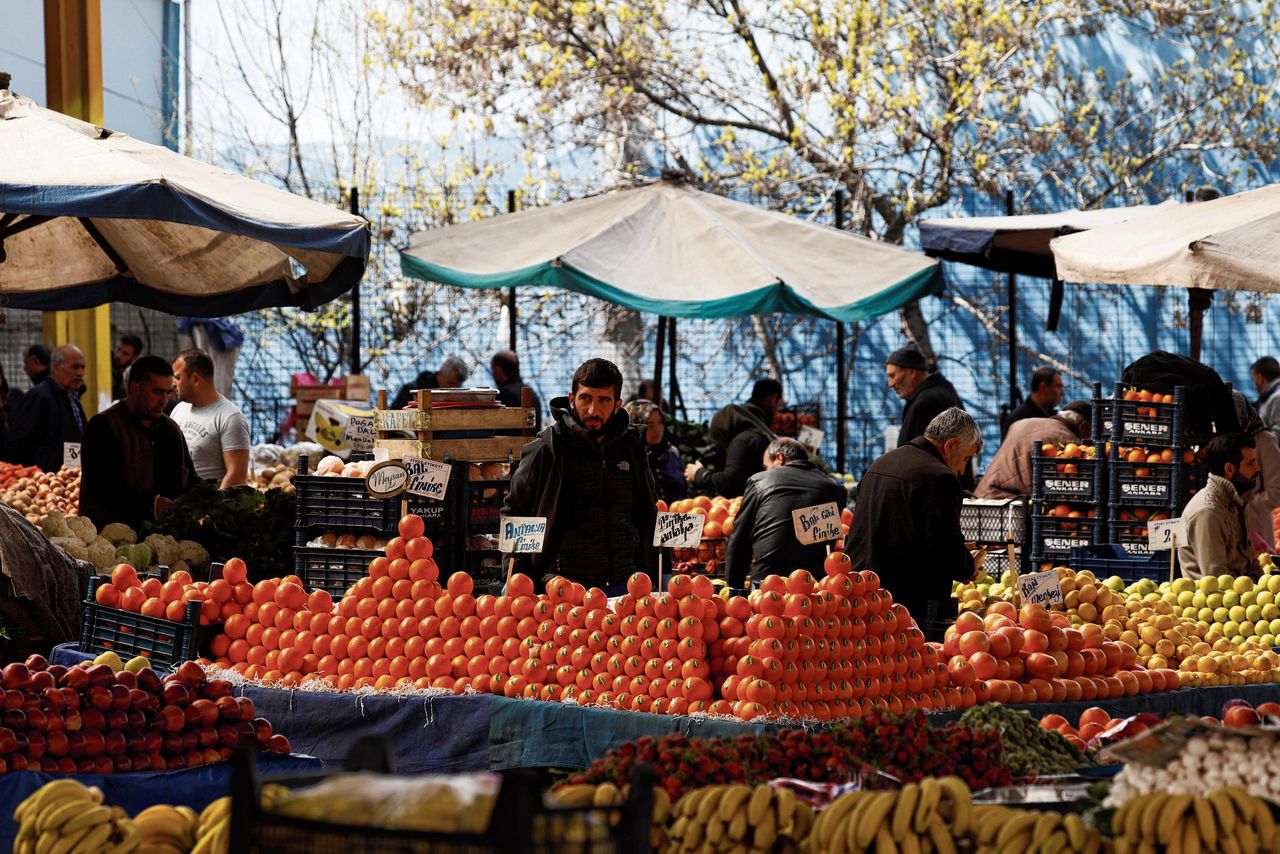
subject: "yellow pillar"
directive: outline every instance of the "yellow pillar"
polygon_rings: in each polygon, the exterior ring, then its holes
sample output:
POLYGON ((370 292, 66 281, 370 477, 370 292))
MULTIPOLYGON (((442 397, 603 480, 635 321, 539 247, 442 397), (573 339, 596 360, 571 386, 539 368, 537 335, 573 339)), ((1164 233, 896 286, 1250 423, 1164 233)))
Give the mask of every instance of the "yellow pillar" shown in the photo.
MULTIPOLYGON (((99 0, 44 0, 44 17, 47 99, 49 108, 98 125, 103 124, 102 56, 99 0)), ((86 414, 92 416, 110 399, 112 346, 109 305, 91 309, 43 313, 43 335, 46 345, 51 347, 65 343, 74 343, 86 354, 87 366, 84 381, 88 389, 82 401, 86 414)))

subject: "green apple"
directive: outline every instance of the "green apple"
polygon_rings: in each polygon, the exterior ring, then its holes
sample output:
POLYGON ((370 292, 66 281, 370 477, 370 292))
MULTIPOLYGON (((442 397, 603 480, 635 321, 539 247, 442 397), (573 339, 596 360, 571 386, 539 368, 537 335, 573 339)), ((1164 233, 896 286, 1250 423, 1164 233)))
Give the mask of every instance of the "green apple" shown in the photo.
POLYGON ((1266 606, 1265 605, 1273 603, 1275 600, 1275 595, 1267 589, 1263 589, 1260 584, 1258 589, 1255 590, 1255 600, 1257 604, 1266 606))
POLYGON ((1240 601, 1242 605, 1248 606, 1254 604, 1256 600, 1256 593, 1251 589, 1240 594, 1240 601))
POLYGON ((1257 604, 1251 604, 1246 607, 1246 619, 1255 623, 1262 618, 1262 607, 1257 604))
POLYGON ((1222 632, 1224 636, 1231 637, 1240 636, 1240 624, 1234 620, 1227 620, 1222 627, 1222 632))
POLYGON ((1183 618, 1193 620, 1197 619, 1199 615, 1199 610, 1193 606, 1183 607, 1180 613, 1183 618))
POLYGON ((1280 607, 1274 603, 1268 603, 1261 606, 1261 619, 1269 621, 1280 618, 1280 607))
POLYGON ((1280 635, 1280 618, 1271 620, 1269 628, 1272 634, 1280 635))
POLYGON ((1268 633, 1260 636, 1259 639, 1265 646, 1272 647, 1276 646, 1276 635, 1268 633))
POLYGON ((1223 573, 1217 577, 1218 581, 1219 589, 1225 592, 1232 589, 1235 581, 1235 576, 1223 573))
POLYGON ((1234 622, 1240 623, 1246 619, 1247 611, 1245 607, 1241 605, 1237 605, 1229 607, 1229 618, 1234 622))
POLYGON ((1226 623, 1230 618, 1228 608, 1221 606, 1213 610, 1213 622, 1220 624, 1226 623))
POLYGON ((1253 590, 1254 586, 1253 578, 1247 576, 1239 576, 1234 579, 1233 588, 1236 592, 1241 594, 1253 590))
POLYGON ((1222 593, 1215 592, 1208 595, 1206 601, 1206 606, 1215 610, 1218 608, 1223 606, 1224 602, 1222 593))
POLYGON ((1274 595, 1280 594, 1280 574, 1272 574, 1268 579, 1267 586, 1270 593, 1274 595))
POLYGON ((1239 604, 1240 600, 1237 592, 1233 590, 1227 590, 1222 593, 1222 604, 1229 608, 1239 604))
POLYGON ((1197 580, 1198 588, 1206 594, 1217 592, 1219 588, 1217 576, 1205 576, 1197 580))
POLYGON ((1186 592, 1195 590, 1195 584, 1194 580, 1184 577, 1179 577, 1170 583, 1170 588, 1173 592, 1178 593, 1186 592))
POLYGON ((1191 604, 1198 608, 1202 608, 1206 606, 1207 602, 1207 595, 1201 591, 1194 592, 1191 604))
POLYGON ((1187 607, 1193 605, 1194 595, 1189 589, 1176 594, 1176 604, 1181 607, 1187 607))
POLYGON ((1213 609, 1207 607, 1199 608, 1196 618, 1199 621, 1209 624, 1216 622, 1213 609))

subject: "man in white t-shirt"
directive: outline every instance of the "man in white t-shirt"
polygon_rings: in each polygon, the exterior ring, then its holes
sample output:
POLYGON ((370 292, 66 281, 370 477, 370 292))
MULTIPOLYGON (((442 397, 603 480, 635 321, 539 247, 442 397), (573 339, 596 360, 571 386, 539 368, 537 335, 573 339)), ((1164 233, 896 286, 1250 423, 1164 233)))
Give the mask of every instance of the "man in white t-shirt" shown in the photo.
POLYGON ((250 440, 247 422, 238 408, 218 392, 214 384, 214 366, 210 357, 199 349, 190 349, 182 352, 173 363, 174 376, 180 401, 171 414, 172 419, 180 426, 186 439, 197 474, 201 479, 217 481, 222 489, 247 483, 250 440))

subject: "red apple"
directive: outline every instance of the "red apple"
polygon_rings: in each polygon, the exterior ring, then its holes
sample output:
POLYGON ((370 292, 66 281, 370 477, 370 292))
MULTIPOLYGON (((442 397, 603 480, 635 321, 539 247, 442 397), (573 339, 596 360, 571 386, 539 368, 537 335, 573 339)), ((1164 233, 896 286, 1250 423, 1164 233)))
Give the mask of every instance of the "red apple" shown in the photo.
POLYGON ((104 732, 110 730, 122 730, 128 728, 129 724, 127 713, 116 709, 109 709, 104 713, 105 725, 104 732))
POLYGON ((93 764, 92 773, 107 775, 113 773, 114 769, 114 763, 112 759, 104 755, 93 758, 93 764))
POLYGON ((205 678, 205 672, 200 666, 193 661, 186 661, 179 665, 175 672, 176 676, 189 686, 194 688, 203 685, 205 678))
POLYGON ((145 714, 142 710, 136 709, 131 709, 125 713, 127 720, 126 728, 130 730, 141 730, 146 728, 147 724, 147 719, 145 714))
POLYGON ((65 697, 60 689, 56 688, 50 688, 39 692, 44 701, 44 707, 48 709, 62 709, 65 705, 65 697))
POLYGON ((30 683, 31 674, 29 668, 24 664, 17 662, 13 662, 0 669, 0 675, 3 675, 6 688, 13 690, 21 690, 26 688, 30 683))
MULTIPOLYGON (((62 665, 50 665, 49 667, 45 668, 55 680, 55 683, 60 684, 62 678, 68 670, 68 668, 62 665)), ((29 669, 35 670, 38 668, 32 668, 28 662, 29 669)))
POLYGON ((116 730, 112 730, 104 733, 105 754, 109 756, 116 756, 124 754, 127 750, 127 743, 123 733, 116 730))
POLYGON ((208 765, 218 764, 224 758, 217 748, 210 747, 202 750, 202 756, 203 764, 208 765))
POLYGON ((158 731, 154 730, 147 730, 142 733, 146 746, 146 752, 149 754, 157 754, 161 752, 164 741, 164 735, 158 731))
POLYGON ((6 709, 0 717, 0 722, 6 727, 17 730, 23 730, 27 729, 27 713, 21 709, 6 709))
POLYGON ((250 721, 255 718, 256 712, 253 702, 249 697, 241 697, 235 698, 239 708, 240 720, 250 721))
POLYGON ((64 706, 69 709, 79 709, 81 704, 81 696, 77 690, 69 687, 55 689, 62 693, 64 706))
POLYGON ((255 731, 255 735, 257 742, 261 745, 265 746, 273 734, 270 722, 264 718, 257 718, 252 721, 255 731))
POLYGON ((143 669, 137 673, 137 679, 138 687, 152 694, 157 695, 161 694, 162 681, 155 671, 148 667, 143 669))
POLYGON ((252 721, 242 720, 233 725, 237 734, 238 738, 237 744, 250 745, 256 741, 255 728, 252 721))
POLYGON ((168 753, 163 758, 167 770, 177 770, 187 767, 183 754, 179 753, 168 753))
POLYGON ((233 748, 225 746, 217 748, 220 760, 227 760, 233 755, 233 748))
POLYGON ((5 691, 3 695, 3 709, 20 709, 24 707, 26 698, 22 691, 9 689, 5 691))
POLYGON ((17 748, 17 739, 14 731, 6 727, 0 727, 0 754, 6 754, 16 752, 17 748))
POLYGON ((84 694, 84 698, 91 707, 105 712, 107 710, 112 708, 113 700, 111 693, 105 686, 92 686, 85 689, 84 694))
POLYGON ((31 674, 29 685, 29 689, 34 692, 39 693, 48 688, 52 688, 56 686, 53 676, 47 671, 39 671, 31 674))
POLYGON ((72 688, 77 690, 85 688, 89 685, 89 678, 85 666, 78 665, 67 669, 65 673, 57 681, 61 686, 72 688))
POLYGON ((40 732, 27 732, 28 747, 27 754, 31 759, 39 759, 45 755, 47 748, 47 738, 40 732))
POLYGON ((105 739, 100 729, 86 728, 79 733, 84 739, 84 745, 85 755, 92 756, 102 755, 105 751, 105 739))
POLYGON ((25 664, 28 669, 33 672, 38 671, 42 671, 48 669, 49 665, 44 656, 37 654, 32 654, 26 659, 25 664))
POLYGON ((116 681, 114 672, 108 665, 102 664, 97 664, 86 667, 86 673, 89 678, 89 685, 107 686, 112 684, 116 681))
POLYGON ((90 707, 81 710, 82 726, 85 729, 93 729, 104 730, 106 727, 105 717, 102 711, 95 708, 90 707))
POLYGON ((240 744, 240 733, 237 728, 239 724, 244 722, 239 722, 236 724, 219 724, 216 729, 218 741, 221 746, 232 747, 240 744))
POLYGON ((131 706, 130 690, 122 684, 117 683, 110 685, 108 689, 111 695, 113 708, 120 710, 128 710, 131 706))
POLYGON ((91 774, 95 773, 95 764, 94 759, 87 757, 82 757, 78 759, 73 759, 69 757, 59 761, 59 767, 62 767, 62 762, 71 762, 75 769, 74 773, 85 774, 91 774))
POLYGON ((273 752, 281 754, 289 754, 291 751, 291 747, 287 738, 281 734, 273 734, 267 744, 267 749, 273 752))
POLYGON ((186 706, 190 703, 192 698, 191 693, 187 686, 177 681, 173 681, 165 684, 162 691, 162 695, 164 702, 170 705, 186 706))
POLYGON ((144 710, 156 707, 159 703, 159 699, 145 691, 138 688, 129 688, 130 707, 139 710, 144 710))
POLYGON ((216 746, 219 741, 219 735, 217 729, 211 726, 203 726, 196 728, 195 733, 197 741, 197 746, 202 749, 216 746))
POLYGON ((202 696, 207 699, 214 700, 218 699, 219 697, 232 695, 233 690, 233 686, 230 681, 221 679, 214 679, 207 682, 202 690, 202 696))
POLYGON ((164 734, 162 748, 163 752, 168 755, 180 755, 183 750, 183 743, 182 736, 177 732, 169 732, 164 734))
POLYGON ((234 722, 241 719, 241 707, 236 698, 229 696, 222 696, 217 699, 215 703, 219 719, 224 722, 234 722))
POLYGON ((56 757, 63 757, 67 755, 69 746, 67 733, 60 731, 52 731, 47 734, 46 739, 46 749, 49 755, 56 757))
POLYGON ((7 757, 9 770, 19 771, 26 770, 33 767, 31 761, 25 755, 18 753, 7 757))
POLYGON ((201 767, 204 763, 204 757, 203 752, 194 748, 185 752, 183 756, 186 767, 190 768, 201 767))
POLYGON ((134 764, 127 755, 112 756, 113 770, 114 773, 127 773, 135 770, 134 764))
POLYGON ((131 689, 137 687, 137 674, 132 671, 126 670, 121 670, 115 674, 117 683, 131 689))
POLYGON ((86 746, 87 744, 86 738, 82 732, 76 732, 68 734, 68 747, 69 755, 75 758, 78 758, 87 754, 86 746))
POLYGON ((75 732, 80 731, 83 727, 83 721, 81 712, 77 709, 67 709, 62 712, 64 723, 64 729, 69 732, 75 732))
POLYGON ((181 732, 185 725, 186 721, 184 712, 181 707, 172 705, 165 705, 160 710, 164 730, 170 732, 176 733, 181 732))

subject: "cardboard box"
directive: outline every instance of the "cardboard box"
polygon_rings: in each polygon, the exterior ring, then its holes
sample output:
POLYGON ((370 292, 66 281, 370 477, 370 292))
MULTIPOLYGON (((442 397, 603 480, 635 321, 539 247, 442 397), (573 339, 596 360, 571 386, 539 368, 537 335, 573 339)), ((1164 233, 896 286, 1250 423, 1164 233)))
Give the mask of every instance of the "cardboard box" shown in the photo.
POLYGON ((369 452, 373 451, 376 434, 374 423, 374 411, 332 400, 319 400, 316 404, 308 422, 305 435, 345 460, 352 451, 369 452))

